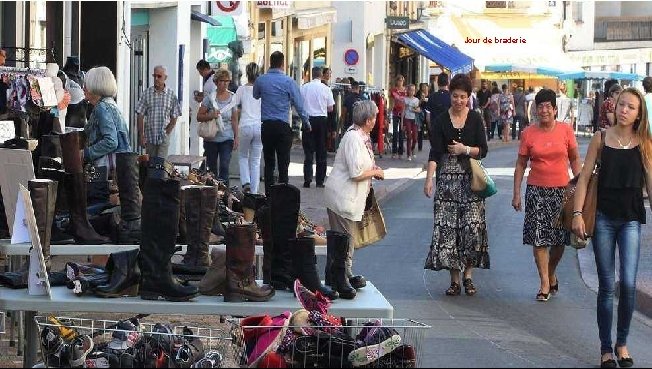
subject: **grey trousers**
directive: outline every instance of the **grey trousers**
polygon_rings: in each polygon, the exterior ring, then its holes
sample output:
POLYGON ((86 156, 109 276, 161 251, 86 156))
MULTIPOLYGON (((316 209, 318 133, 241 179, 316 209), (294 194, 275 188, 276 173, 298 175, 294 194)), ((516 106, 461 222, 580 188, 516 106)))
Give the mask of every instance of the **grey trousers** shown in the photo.
POLYGON ((341 232, 346 234, 350 236, 349 242, 349 246, 347 254, 346 263, 346 274, 348 278, 353 277, 352 269, 354 248, 354 244, 351 239, 353 232, 358 229, 357 222, 349 219, 344 218, 335 213, 329 209, 327 209, 329 220, 330 229, 333 231, 341 232))
POLYGON ((166 159, 167 159, 168 155, 169 142, 169 138, 165 138, 167 139, 162 143, 158 145, 150 144, 148 143, 146 146, 146 152, 149 156, 150 157, 160 157, 166 159))

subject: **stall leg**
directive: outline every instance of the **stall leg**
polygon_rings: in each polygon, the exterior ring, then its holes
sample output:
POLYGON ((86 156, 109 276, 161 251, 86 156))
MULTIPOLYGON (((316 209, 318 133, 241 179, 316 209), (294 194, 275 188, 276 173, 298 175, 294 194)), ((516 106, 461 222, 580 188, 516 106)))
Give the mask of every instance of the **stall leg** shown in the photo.
POLYGON ((18 312, 17 317, 18 326, 17 339, 17 354, 18 356, 22 356, 23 352, 23 346, 22 346, 25 340, 23 325, 25 317, 25 314, 22 312, 18 312))
POLYGON ((24 330, 25 334, 24 345, 24 367, 29 368, 33 367, 36 363, 37 359, 37 355, 39 347, 39 338, 38 327, 34 320, 36 315, 36 311, 26 311, 24 314, 24 330))

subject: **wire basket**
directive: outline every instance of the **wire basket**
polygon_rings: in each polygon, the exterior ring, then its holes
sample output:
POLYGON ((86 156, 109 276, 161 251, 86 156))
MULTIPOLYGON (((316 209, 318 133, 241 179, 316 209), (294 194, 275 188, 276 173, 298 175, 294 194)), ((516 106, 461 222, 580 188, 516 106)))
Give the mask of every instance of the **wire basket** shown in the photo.
POLYGON ((368 368, 416 368, 420 362, 421 344, 425 333, 431 326, 409 319, 344 319, 301 310, 293 314, 281 315, 275 317, 261 316, 230 320, 234 359, 235 363, 242 367, 285 367, 308 368, 312 367, 337 368, 363 367, 368 368))
POLYGON ((47 316, 36 316, 34 319, 39 328, 39 340, 44 367, 119 367, 123 368, 150 367, 163 368, 167 367, 182 368, 198 367, 205 368, 234 366, 229 359, 233 357, 231 338, 224 329, 207 327, 191 327, 184 325, 167 325, 156 323, 137 322, 138 317, 121 321, 47 316))

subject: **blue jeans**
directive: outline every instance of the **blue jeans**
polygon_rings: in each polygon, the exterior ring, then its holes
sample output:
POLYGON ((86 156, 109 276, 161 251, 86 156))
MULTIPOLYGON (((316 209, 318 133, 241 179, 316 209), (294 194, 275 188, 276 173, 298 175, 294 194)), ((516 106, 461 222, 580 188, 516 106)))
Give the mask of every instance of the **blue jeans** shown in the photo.
POLYGON ((206 163, 207 169, 213 173, 218 178, 225 182, 228 187, 229 183, 229 167, 233 149, 234 141, 232 140, 228 140, 223 142, 216 142, 204 141, 204 154, 206 157, 206 163), (218 167, 218 158, 219 160, 219 170, 218 167))
POLYGON ((599 281, 599 289, 597 299, 597 319, 602 353, 613 353, 611 333, 613 316, 613 300, 615 289, 615 261, 616 243, 618 248, 620 263, 620 289, 617 324, 616 347, 625 346, 635 305, 636 295, 636 278, 640 253, 640 244, 641 224, 637 221, 624 221, 614 220, 597 211, 593 246, 599 281))

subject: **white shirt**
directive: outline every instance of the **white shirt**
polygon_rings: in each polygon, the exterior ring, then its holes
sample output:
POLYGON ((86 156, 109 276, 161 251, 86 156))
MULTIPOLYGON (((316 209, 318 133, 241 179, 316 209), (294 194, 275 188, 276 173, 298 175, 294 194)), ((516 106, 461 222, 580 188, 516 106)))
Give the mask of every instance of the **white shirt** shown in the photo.
POLYGON ((242 85, 237 88, 236 95, 236 104, 241 106, 241 112, 239 124, 240 127, 252 125, 261 125, 261 100, 253 98, 253 86, 242 85))
POLYGON ((204 97, 205 96, 207 96, 216 91, 217 86, 213 80, 213 78, 215 74, 213 72, 203 86, 204 97))
POLYGON ((304 103, 304 109, 309 117, 326 117, 328 114, 328 107, 334 105, 333 95, 329 87, 323 84, 318 77, 310 82, 303 85, 300 92, 304 103))
POLYGON ((556 99, 557 111, 558 109, 557 119, 567 123, 571 123, 572 113, 572 100, 565 95, 566 94, 561 93, 556 99))

